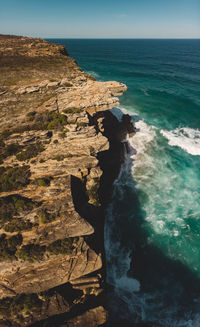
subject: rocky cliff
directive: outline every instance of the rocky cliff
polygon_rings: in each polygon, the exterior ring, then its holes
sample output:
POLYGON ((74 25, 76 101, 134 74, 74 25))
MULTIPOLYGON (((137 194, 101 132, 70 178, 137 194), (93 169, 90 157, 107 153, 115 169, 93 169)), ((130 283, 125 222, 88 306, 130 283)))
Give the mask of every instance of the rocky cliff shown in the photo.
POLYGON ((29 326, 35 323, 35 326, 99 326, 105 324, 107 317, 104 286, 105 273, 103 239, 104 208, 109 199, 113 182, 119 171, 123 156, 124 146, 122 142, 127 133, 134 131, 127 116, 121 123, 107 110, 119 104, 117 97, 127 90, 124 84, 116 82, 99 82, 81 70, 73 59, 69 57, 63 46, 52 44, 41 39, 0 35, 0 44, 0 193, 0 308, 1 326, 29 326))

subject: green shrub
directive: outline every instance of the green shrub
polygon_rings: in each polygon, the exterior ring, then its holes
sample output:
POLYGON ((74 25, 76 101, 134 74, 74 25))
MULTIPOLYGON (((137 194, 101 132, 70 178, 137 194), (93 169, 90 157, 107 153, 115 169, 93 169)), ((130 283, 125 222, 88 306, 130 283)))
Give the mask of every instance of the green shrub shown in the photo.
POLYGON ((17 144, 10 144, 7 146, 5 146, 5 144, 2 140, 0 143, 0 162, 2 163, 4 159, 12 155, 14 155, 21 150, 22 146, 21 146, 17 144))
POLYGON ((21 167, 9 167, 3 168, 5 167, 0 167, 0 192, 5 192, 13 190, 16 190, 27 185, 29 182, 30 173, 29 166, 23 166, 21 167))
POLYGON ((17 246, 21 245, 22 243, 22 236, 19 232, 19 234, 12 236, 7 239, 8 248, 10 251, 14 251, 15 252, 17 248, 17 246))
POLYGON ((80 108, 72 107, 70 108, 64 109, 63 112, 67 114, 80 113, 82 110, 80 108))
POLYGON ((18 316, 20 314, 24 315, 23 314, 32 316, 33 312, 38 314, 41 312, 42 304, 42 300, 40 300, 37 295, 38 294, 22 294, 18 295, 12 300, 10 308, 11 315, 18 316))
POLYGON ((22 197, 18 195, 10 195, 12 196, 2 197, 0 199, 0 222, 4 222, 12 220, 14 216, 17 216, 20 212, 25 211, 31 211, 37 204, 32 201, 29 199, 22 197))
POLYGON ((8 317, 12 319, 14 318, 21 322, 21 317, 22 319, 24 314, 26 318, 29 314, 31 317, 33 313, 39 314, 41 311, 43 301, 39 299, 38 295, 36 294, 21 294, 14 297, 1 299, 0 302, 0 313, 3 317, 7 319, 8 317))
POLYGON ((29 221, 25 221, 21 219, 13 219, 12 221, 4 225, 3 228, 6 232, 10 232, 10 233, 22 231, 26 230, 30 230, 32 228, 33 224, 29 221))
POLYGON ((39 209, 38 214, 40 222, 40 224, 44 224, 48 223, 52 221, 56 218, 56 215, 53 213, 46 212, 48 211, 44 208, 40 210, 39 209))
POLYGON ((47 247, 47 251, 53 254, 61 254, 59 253, 66 254, 71 254, 74 248, 74 245, 76 241, 77 243, 77 238, 65 238, 67 239, 59 240, 58 240, 52 243, 47 247))
POLYGON ((36 244, 27 244, 18 249, 16 253, 17 258, 19 258, 19 259, 31 262, 39 261, 42 260, 45 252, 46 248, 45 246, 41 246, 36 244))
POLYGON ((36 179, 36 184, 39 186, 45 186, 45 187, 49 186, 52 179, 51 177, 47 177, 43 178, 40 178, 36 179))
POLYGON ((39 153, 45 150, 41 143, 35 143, 37 144, 33 144, 26 147, 20 152, 16 155, 16 158, 20 161, 24 161, 37 156, 39 153))
POLYGON ((54 144, 58 144, 58 140, 56 138, 53 142, 54 144))
POLYGON ((39 219, 40 219, 40 223, 43 224, 47 223, 51 220, 50 219, 49 215, 45 209, 41 209, 38 213, 39 219))
POLYGON ((37 113, 34 118, 34 124, 30 127, 34 130, 46 130, 61 129, 62 131, 63 127, 67 124, 67 117, 64 115, 54 111, 55 112, 51 112, 47 111, 42 113, 37 113))
POLYGON ((36 113, 36 111, 34 111, 27 113, 26 117, 27 116, 29 121, 33 121, 35 117, 36 113))
POLYGON ((22 235, 20 234, 15 235, 7 238, 5 234, 2 234, 0 237, 0 261, 8 260, 14 258, 17 250, 18 249, 16 248, 22 244, 22 235))
POLYGON ((64 155, 58 155, 55 157, 51 159, 54 160, 60 161, 64 160, 64 155))

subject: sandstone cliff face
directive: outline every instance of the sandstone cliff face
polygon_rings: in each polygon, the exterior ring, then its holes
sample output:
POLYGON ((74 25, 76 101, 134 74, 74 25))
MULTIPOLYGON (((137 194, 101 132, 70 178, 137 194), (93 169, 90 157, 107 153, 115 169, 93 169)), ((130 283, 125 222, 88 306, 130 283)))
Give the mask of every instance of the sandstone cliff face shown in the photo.
MULTIPOLYGON (((112 133, 119 133, 119 126, 114 117, 107 119, 104 110, 118 105, 118 97, 127 89, 124 84, 116 82, 100 82, 81 71, 74 60, 68 57, 66 50, 61 46, 49 43, 43 40, 9 36, 0 36, 0 61, 2 73, 0 77, 0 238, 0 315, 6 327, 6 321, 25 326, 40 321, 53 316, 52 320, 44 326, 58 326, 65 320, 71 326, 101 326, 106 320, 106 310, 101 304, 105 303, 103 290, 104 272, 102 268, 103 252, 103 229, 104 205, 106 201, 98 191, 105 188, 105 178, 102 174, 105 169, 105 156, 114 146, 108 131, 113 127, 110 123, 116 122, 112 133)), ((120 151, 118 146, 117 171, 120 161, 120 151)))

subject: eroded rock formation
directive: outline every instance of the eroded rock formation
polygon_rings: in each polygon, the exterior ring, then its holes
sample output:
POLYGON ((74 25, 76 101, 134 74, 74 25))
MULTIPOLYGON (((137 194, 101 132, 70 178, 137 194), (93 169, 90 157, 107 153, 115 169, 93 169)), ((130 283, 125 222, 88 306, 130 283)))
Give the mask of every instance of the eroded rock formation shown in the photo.
POLYGON ((116 82, 99 82, 81 70, 73 59, 69 57, 63 46, 52 44, 40 39, 9 36, 0 36, 0 63, 1 67, 0 86, 0 239, 0 317, 5 325, 10 323, 17 326, 29 326, 34 323, 38 326, 98 326, 105 323, 107 315, 105 304, 104 283, 105 273, 103 239, 104 208, 109 199, 113 182, 119 171, 123 158, 123 147, 122 140, 127 133, 134 132, 127 116, 121 123, 107 110, 119 104, 118 97, 127 89, 124 84, 116 82))

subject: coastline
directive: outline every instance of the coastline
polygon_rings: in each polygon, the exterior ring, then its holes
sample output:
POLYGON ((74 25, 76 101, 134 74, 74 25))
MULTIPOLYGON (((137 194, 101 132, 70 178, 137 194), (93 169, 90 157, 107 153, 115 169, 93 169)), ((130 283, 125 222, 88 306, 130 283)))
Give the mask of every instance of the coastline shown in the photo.
POLYGON ((4 211, 4 217, 1 217, 1 238, 6 249, 2 254, 0 273, 0 301, 1 323, 5 325, 10 324, 24 326, 41 326, 45 319, 56 326, 70 322, 70 326, 97 326, 106 322, 107 316, 104 284, 105 274, 105 263, 103 237, 105 207, 109 201, 113 182, 117 176, 124 158, 124 146, 122 142, 128 133, 133 133, 134 130, 126 114, 121 123, 107 110, 119 104, 118 97, 127 89, 124 84, 116 82, 98 82, 93 78, 80 70, 75 61, 68 56, 64 47, 52 44, 42 40, 10 36, 1 36, 0 58, 4 65, 1 83, 1 105, 3 114, 1 118, 1 170, 4 178, 1 182, 1 207, 4 211), (5 180, 10 173, 16 177, 12 182, 5 180), (10 244, 11 239, 16 242, 11 252, 10 244), (11 115, 7 108, 6 103, 10 103, 11 115))

